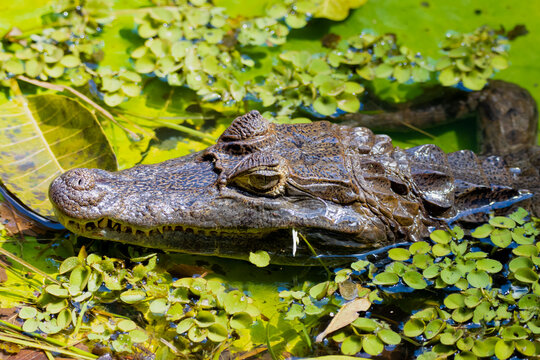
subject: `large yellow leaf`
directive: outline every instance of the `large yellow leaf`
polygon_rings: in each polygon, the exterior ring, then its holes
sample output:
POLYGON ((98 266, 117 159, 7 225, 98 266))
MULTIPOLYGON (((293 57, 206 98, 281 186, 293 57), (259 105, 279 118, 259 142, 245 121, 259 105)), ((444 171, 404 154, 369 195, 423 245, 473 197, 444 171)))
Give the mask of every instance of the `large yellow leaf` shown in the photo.
POLYGON ((54 178, 65 171, 75 167, 91 167, 113 170, 117 169, 116 159, 111 147, 94 115, 78 102, 65 96, 48 94, 17 98, 0 106, 0 178, 6 187, 30 208, 44 216, 52 216, 53 212, 47 196, 49 185, 54 178))
POLYGON ((314 16, 320 18, 325 18, 336 21, 340 21, 345 19, 348 15, 350 9, 354 9, 359 7, 365 4, 368 0, 322 0, 316 10, 314 16))

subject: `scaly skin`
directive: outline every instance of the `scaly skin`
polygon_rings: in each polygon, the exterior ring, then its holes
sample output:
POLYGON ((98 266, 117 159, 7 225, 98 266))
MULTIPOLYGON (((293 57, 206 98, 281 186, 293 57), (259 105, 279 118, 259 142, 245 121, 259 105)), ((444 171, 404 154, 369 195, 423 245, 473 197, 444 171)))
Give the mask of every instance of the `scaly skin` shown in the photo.
POLYGON ((306 237, 318 254, 332 256, 356 254, 398 242, 413 241, 426 237, 430 226, 443 226, 446 220, 461 216, 462 220, 475 221, 477 216, 468 214, 471 210, 488 208, 495 203, 505 205, 516 202, 537 211, 540 180, 538 174, 538 150, 521 128, 523 123, 535 129, 538 115, 532 100, 510 109, 518 128, 504 127, 510 116, 489 111, 490 94, 501 88, 513 94, 525 91, 515 85, 499 82, 482 92, 473 95, 483 121, 503 121, 498 140, 490 138, 483 142, 491 148, 506 140, 514 146, 503 156, 520 164, 521 170, 509 169, 502 156, 478 156, 467 150, 446 154, 434 145, 425 145, 406 150, 393 146, 387 135, 375 135, 367 128, 342 126, 323 121, 310 124, 271 124, 254 111, 236 119, 214 145, 201 152, 153 165, 143 165, 113 173, 96 169, 76 169, 68 171, 53 182, 50 189, 50 197, 60 221, 71 231, 91 238, 112 240, 159 249, 246 259, 250 251, 264 250, 271 253, 273 263, 306 264, 315 262, 308 248, 301 242, 295 257, 292 256, 292 228, 306 237))

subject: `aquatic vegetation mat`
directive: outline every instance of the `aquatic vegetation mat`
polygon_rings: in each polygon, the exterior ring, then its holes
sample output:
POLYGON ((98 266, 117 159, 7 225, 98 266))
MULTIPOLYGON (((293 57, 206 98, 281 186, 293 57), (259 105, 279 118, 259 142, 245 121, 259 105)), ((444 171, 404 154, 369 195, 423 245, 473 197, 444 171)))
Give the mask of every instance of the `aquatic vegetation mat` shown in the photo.
MULTIPOLYGON (((508 217, 494 217, 468 234, 458 226, 432 232, 430 239, 391 249, 377 259, 368 257, 326 273, 322 268, 306 269, 302 275, 284 281, 283 274, 271 275, 279 269, 274 266, 257 270, 248 263, 236 262, 233 270, 223 269, 228 260, 198 260, 203 266, 192 264, 181 265, 180 259, 194 261, 186 255, 148 254, 141 257, 117 258, 87 252, 84 245, 77 254, 56 262, 57 268, 47 276, 25 269, 26 275, 14 281, 19 287, 32 289, 17 308, 15 322, 0 321, 0 337, 4 342, 51 351, 57 346, 65 350, 64 355, 98 358, 87 351, 69 347, 82 341, 99 355, 104 351, 123 356, 130 354, 155 354, 156 358, 165 359, 186 355, 201 358, 217 358, 228 355, 247 359, 269 351, 275 359, 285 356, 320 356, 332 354, 374 356, 386 351, 395 351, 405 358, 432 359, 453 355, 456 359, 507 358, 513 356, 524 359, 539 356, 540 321, 538 317, 540 306, 538 219, 531 218, 526 211, 520 209, 508 217), (237 281, 238 272, 251 271, 262 283, 252 283, 250 278, 237 281)), ((13 284, 0 284, 1 292, 9 291, 13 284)), ((261 253, 251 259, 260 266, 261 253)), ((60 239, 58 245, 63 248, 68 239, 60 239)), ((21 273, 17 266, 9 272, 21 273)))

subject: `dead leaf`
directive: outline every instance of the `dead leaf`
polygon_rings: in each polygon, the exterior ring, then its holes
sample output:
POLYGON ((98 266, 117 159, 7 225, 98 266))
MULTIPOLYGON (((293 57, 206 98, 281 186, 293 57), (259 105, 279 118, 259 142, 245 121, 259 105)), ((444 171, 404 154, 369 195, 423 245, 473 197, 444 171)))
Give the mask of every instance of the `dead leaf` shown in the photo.
POLYGON ((358 318, 359 316, 358 312, 367 310, 371 307, 371 303, 366 296, 361 298, 357 298, 347 303, 343 306, 341 308, 331 321, 327 328, 316 337, 316 342, 322 342, 327 335, 348 325, 358 318))

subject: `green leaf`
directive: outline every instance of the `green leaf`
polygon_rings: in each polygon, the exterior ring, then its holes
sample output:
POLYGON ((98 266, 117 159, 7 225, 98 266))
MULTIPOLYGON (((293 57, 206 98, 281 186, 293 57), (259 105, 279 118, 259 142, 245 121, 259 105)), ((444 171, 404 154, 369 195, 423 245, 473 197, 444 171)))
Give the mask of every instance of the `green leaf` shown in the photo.
POLYGON ((270 256, 266 251, 260 250, 254 253, 250 252, 249 256, 249 260, 250 262, 258 267, 264 267, 269 265, 270 261, 270 256))
POLYGON ((401 248, 393 248, 388 251, 388 255, 391 259, 399 261, 404 261, 409 259, 411 255, 411 254, 407 249, 401 248))
POLYGON ((383 272, 377 275, 376 275, 373 281, 374 284, 379 285, 385 285, 385 286, 397 284, 399 282, 399 278, 397 274, 389 272, 383 272))
POLYGON ((515 278, 520 281, 526 283, 532 283, 536 282, 539 278, 539 276, 537 272, 530 268, 524 267, 520 267, 522 268, 517 269, 514 273, 515 278))
POLYGON ((208 327, 208 331, 207 336, 210 341, 217 342, 221 342, 225 341, 228 337, 228 332, 225 326, 217 323, 208 327))
POLYGON ((392 345, 398 345, 401 341, 401 336, 397 333, 391 330, 387 329, 381 329, 377 334, 377 335, 385 344, 392 345))
POLYGON ((415 271, 407 271, 403 276, 403 280, 406 284, 412 288, 417 289, 422 289, 426 288, 428 284, 426 282, 421 274, 415 271))
POLYGON ((448 329, 445 332, 440 335, 440 340, 441 344, 446 345, 452 345, 456 343, 463 335, 464 331, 460 329, 456 331, 451 328, 450 329, 446 328, 448 329))
POLYGON ((289 26, 294 29, 298 29, 304 27, 307 23, 306 17, 304 14, 294 13, 289 13, 285 18, 285 23, 289 26))
POLYGON ((494 229, 490 236, 490 238, 494 245, 495 245, 502 248, 506 248, 512 242, 512 238, 510 230, 506 229, 501 229, 497 228, 499 229, 494 229))
POLYGON ((440 331, 444 328, 445 324, 441 319, 436 319, 431 321, 425 326, 424 333, 426 337, 426 339, 431 339, 437 335, 438 335, 440 331))
POLYGON ((122 320, 118 322, 117 327, 120 331, 127 332, 131 331, 136 329, 137 327, 136 323, 131 320, 127 319, 122 319, 122 320))
POLYGON ((422 320, 418 319, 409 319, 405 324, 403 330, 404 335, 410 337, 416 337, 420 335, 424 332, 425 326, 424 322, 422 320))
POLYGON ((445 86, 452 86, 457 84, 460 80, 460 74, 452 67, 448 67, 441 71, 438 78, 441 84, 445 86))
POLYGON ((182 334, 186 332, 195 324, 195 320, 192 318, 187 318, 185 319, 184 319, 178 324, 176 328, 176 332, 179 334, 182 334))
POLYGON ((411 75, 411 67, 409 66, 399 66, 399 65, 394 68, 393 73, 394 78, 400 83, 404 83, 408 81, 410 79, 411 75))
POLYGON ((59 274, 64 274, 71 271, 76 267, 82 264, 78 257, 68 257, 68 258, 64 260, 61 264, 59 268, 59 274))
POLYGON ((246 309, 247 303, 245 300, 245 295, 241 292, 237 290, 233 290, 233 291, 226 293, 223 299, 223 303, 225 311, 229 314, 233 314, 237 313, 242 312, 246 309))
POLYGON ((534 265, 531 259, 530 259, 526 257, 519 257, 511 260, 509 264, 509 270, 512 272, 516 272, 518 269, 523 268, 532 268, 534 265))
POLYGON ((82 166, 112 170, 116 170, 116 160, 111 147, 94 115, 78 102, 65 96, 48 94, 17 98, 0 106, 0 145, 2 149, 2 162, 0 162, 0 179, 23 203, 39 213, 48 216, 53 215, 53 209, 48 199, 49 186, 54 178, 69 169, 82 166), (63 156, 73 153, 73 149, 81 149, 76 156, 63 156))
POLYGON ((253 323, 253 319, 250 314, 249 314, 245 312, 241 312, 233 315, 229 321, 230 327, 234 329, 248 329, 252 324, 253 323))
POLYGON ((506 69, 508 66, 508 61, 506 57, 499 55, 498 56, 494 56, 491 60, 491 65, 494 69, 501 70, 506 69))
POLYGON ((525 228, 519 227, 520 228, 515 228, 512 232, 512 238, 516 243, 521 245, 532 244, 534 243, 534 237, 532 236, 525 236, 526 232, 525 228))
POLYGON ((24 306, 26 307, 21 308, 19 312, 19 317, 22 319, 29 319, 34 318, 37 316, 38 312, 36 308, 28 306, 24 306))
POLYGON ((481 270, 474 270, 467 274, 467 279, 469 283, 472 287, 481 288, 486 288, 490 286, 491 284, 491 278, 485 271, 481 270))
POLYGON ((363 338, 362 343, 363 350, 367 353, 374 356, 379 355, 384 349, 384 343, 375 335, 368 335, 363 338))
POLYGON ((324 18, 329 19, 335 21, 340 21, 345 19, 348 15, 350 9, 358 8, 364 4, 368 0, 323 0, 318 2, 318 6, 314 12, 314 16, 320 18, 324 18))
POLYGON ((471 234, 472 237, 477 238, 487 238, 492 232, 494 228, 489 224, 483 224, 475 229, 471 234))
POLYGON ((414 255, 417 254, 424 254, 428 253, 431 249, 431 247, 427 242, 423 241, 419 241, 414 243, 409 247, 409 252, 414 255))
POLYGON ((423 276, 428 279, 431 279, 439 275, 441 269, 440 269, 439 265, 435 264, 433 264, 426 268, 423 272, 423 276))
POLYGON ((455 355, 454 359, 457 360, 475 360, 478 358, 471 352, 465 351, 455 355))
POLYGON ((414 66, 412 69, 412 77, 413 81, 418 83, 425 82, 429 80, 431 75, 430 71, 424 68, 418 66, 414 66))
POLYGON ((506 341, 501 339, 500 338, 495 345, 494 351, 495 355, 498 359, 503 360, 508 358, 513 354, 514 350, 514 343, 511 341, 506 341))
POLYGON ((358 336, 354 335, 350 336, 349 336, 342 342, 341 347, 341 352, 346 355, 353 355, 361 351, 362 347, 362 338, 358 336))
POLYGON ((204 328, 208 327, 215 323, 216 323, 216 317, 212 312, 202 310, 204 311, 200 311, 196 314, 195 321, 195 322, 199 327, 204 328))
POLYGON ((538 255, 540 250, 537 246, 530 244, 526 245, 521 245, 511 251, 515 254, 515 255, 527 257, 534 257, 538 255))
POLYGON ((474 71, 467 72, 462 74, 462 81, 464 86, 469 89, 477 91, 482 89, 486 84, 487 82, 487 78, 483 76, 483 74, 477 71, 472 70, 474 71))
POLYGON ((191 327, 188 331, 188 339, 196 343, 199 343, 205 340, 207 336, 208 330, 194 326, 195 327, 191 327))
POLYGON ((143 290, 137 289, 133 289, 122 292, 120 295, 120 299, 124 302, 130 304, 134 304, 138 302, 142 301, 146 299, 146 294, 143 290))
POLYGON ((22 329, 24 332, 31 333, 35 332, 37 330, 40 323, 39 321, 33 318, 28 318, 23 324, 22 329))
POLYGON ((459 308, 464 306, 464 297, 462 294, 458 293, 452 293, 447 296, 444 300, 444 304, 447 308, 452 309, 454 309, 459 308))
POLYGON ((140 329, 136 329, 129 332, 129 336, 132 342, 135 343, 143 343, 147 341, 149 337, 147 333, 144 331, 140 329))
POLYGON ((515 227, 516 226, 516 222, 508 217, 497 216, 490 219, 489 220, 489 224, 497 228, 505 228, 510 229, 515 227))
POLYGON ((338 98, 337 104, 339 109, 350 113, 354 113, 358 111, 360 107, 360 102, 356 96, 352 94, 344 93, 342 93, 338 98))
POLYGON ((458 308, 453 311, 451 316, 453 317, 451 318, 457 322, 465 322, 469 320, 473 317, 473 312, 471 309, 463 308, 458 308))
POLYGON ((54 284, 52 285, 48 285, 45 289, 46 292, 54 296, 62 298, 66 298, 69 296, 68 289, 64 288, 59 285, 54 284))
POLYGON ((11 58, 3 64, 4 68, 6 71, 15 75, 19 75, 24 73, 25 69, 24 68, 23 62, 18 59, 12 58, 11 58))
POLYGON ((152 72, 155 70, 156 66, 155 62, 151 54, 147 54, 137 59, 136 58, 135 64, 134 66, 136 71, 143 74, 152 72))
POLYGON ((479 270, 483 270, 489 273, 496 273, 501 271, 503 267, 501 263, 499 261, 491 259, 481 259, 476 262, 476 268, 479 270))
POLYGON ((532 357, 532 356, 536 354, 536 347, 534 342, 525 339, 521 339, 514 342, 515 348, 521 353, 526 356, 532 357))
POLYGON ((458 340, 456 344, 458 348, 459 349, 463 351, 468 351, 472 349, 474 345, 474 341, 472 338, 468 337, 466 338, 461 338, 458 340))
POLYGON ((359 330, 363 332, 370 333, 374 332, 376 328, 377 329, 378 325, 375 321, 369 318, 360 317, 358 318, 352 322, 352 325, 359 330))
POLYGON ((114 107, 120 104, 125 100, 124 96, 119 92, 115 92, 117 93, 108 93, 104 95, 104 102, 109 106, 114 107))
POLYGON ((384 79, 389 78, 392 74, 394 69, 393 66, 385 63, 383 63, 375 68, 375 76, 378 78, 384 79))
POLYGON ((493 356, 495 353, 495 346, 499 339, 496 337, 490 337, 484 340, 476 340, 473 347, 472 348, 472 352, 477 356, 482 357, 486 357, 493 356))
POLYGON ((450 268, 443 269, 441 272, 441 279, 446 283, 451 285, 454 284, 460 279, 462 275, 460 271, 457 268, 453 267, 448 267, 450 268))
POLYGON ((314 110, 321 114, 325 116, 329 116, 335 113, 337 109, 337 102, 333 97, 327 96, 320 96, 315 99, 313 106, 314 110))
POLYGON ((510 218, 520 225, 522 225, 525 223, 525 219, 529 214, 526 210, 521 207, 519 207, 516 211, 508 216, 510 218))
POLYGON ((442 230, 434 230, 430 235, 431 240, 432 240, 437 243, 442 244, 448 244, 452 238, 451 234, 449 232, 442 230))
POLYGON ((293 304, 290 308, 286 314, 285 319, 288 320, 292 320, 300 318, 302 318, 305 314, 302 306, 298 304, 293 304))
POLYGON ((81 63, 80 58, 74 55, 66 55, 60 60, 60 64, 67 68, 73 68, 79 66, 81 63))
POLYGON ((435 244, 432 249, 433 254, 438 257, 442 257, 447 255, 451 253, 451 250, 448 244, 435 244))
POLYGON ((169 306, 168 305, 167 299, 163 298, 160 298, 153 300, 150 304, 149 308, 150 312, 156 315, 164 315, 166 312, 169 306))

